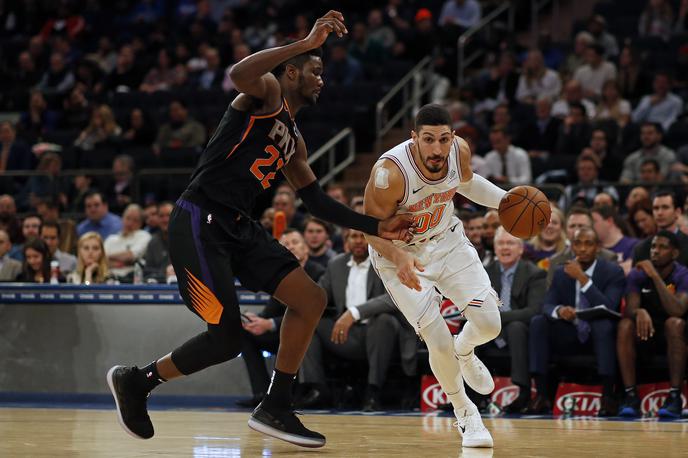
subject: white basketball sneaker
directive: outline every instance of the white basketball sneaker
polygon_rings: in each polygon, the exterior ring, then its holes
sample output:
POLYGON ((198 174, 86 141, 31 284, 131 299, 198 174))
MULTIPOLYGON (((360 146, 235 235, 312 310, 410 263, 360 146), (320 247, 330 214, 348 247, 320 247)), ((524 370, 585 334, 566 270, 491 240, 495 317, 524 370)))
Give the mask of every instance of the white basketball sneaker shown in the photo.
MULTIPOLYGON (((463 356, 456 354, 456 358, 458 359, 462 376, 465 381, 472 389, 481 394, 486 395, 491 394, 495 387, 493 379, 489 371, 482 361, 477 357, 473 350, 470 354, 463 356)), ((455 346, 456 344, 456 337, 455 339, 455 346)))
POLYGON ((462 408, 454 411, 457 419, 454 424, 457 428, 462 436, 462 447, 493 447, 493 440, 490 433, 484 425, 481 418, 480 414, 475 407, 471 408, 462 408))

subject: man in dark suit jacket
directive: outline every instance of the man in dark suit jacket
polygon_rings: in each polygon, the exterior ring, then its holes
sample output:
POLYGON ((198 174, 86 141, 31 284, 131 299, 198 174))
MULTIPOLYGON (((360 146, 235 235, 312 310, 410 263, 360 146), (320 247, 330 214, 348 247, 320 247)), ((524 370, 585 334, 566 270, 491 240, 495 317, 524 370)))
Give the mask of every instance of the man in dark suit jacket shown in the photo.
MULTIPOLYGON (((281 324, 285 311, 285 306, 274 298, 271 298, 259 315, 249 312, 242 319, 243 326, 242 355, 247 368, 253 394, 251 398, 239 400, 235 403, 242 407, 256 407, 266 394, 269 384, 269 377, 262 351, 276 353, 279 346, 281 324)), ((294 229, 286 229, 279 241, 292 252, 311 279, 317 282, 322 276, 326 269, 308 259, 308 248, 301 233, 294 229)))
POLYGON ((486 268, 493 287, 500 296, 502 303, 500 313, 502 324, 502 333, 492 342, 485 345, 487 353, 497 352, 502 354, 508 353, 511 359, 511 376, 513 383, 520 388, 519 396, 503 409, 508 413, 517 413, 525 408, 530 398, 530 379, 528 359, 528 330, 531 318, 541 312, 543 299, 545 295, 545 272, 529 261, 521 259, 523 252, 523 241, 513 236, 501 227, 496 232, 494 242, 495 254, 497 259, 486 268))
POLYGON ((557 144, 561 120, 555 117, 551 116, 551 100, 544 98, 537 101, 535 105, 536 119, 525 126, 521 133, 520 137, 516 139, 518 145, 530 152, 535 152, 536 156, 545 153, 553 154, 557 144))
POLYGON ((399 319, 399 312, 386 291, 382 282, 370 265, 367 242, 362 232, 349 229, 345 240, 349 253, 338 255, 331 260, 319 283, 328 294, 328 304, 305 356, 300 373, 302 381, 313 387, 297 404, 303 408, 326 404, 329 397, 323 364, 324 350, 346 360, 368 360, 368 384, 363 405, 363 411, 381 410, 379 392, 384 384, 388 367, 392 359, 394 349, 398 341, 401 353, 402 367, 407 376, 415 372, 417 339, 414 331, 403 319, 399 319))
POLYGON ((600 416, 616 413, 611 401, 616 370, 616 351, 615 340, 616 322, 605 318, 586 321, 577 317, 578 311, 604 304, 610 310, 618 311, 625 286, 625 278, 622 268, 615 263, 598 258, 599 240, 594 230, 590 228, 581 228, 575 232, 572 244, 575 259, 558 268, 554 275, 552 284, 546 294, 543 307, 543 314, 537 315, 531 320, 529 345, 531 371, 534 375, 538 394, 528 408, 528 413, 549 413, 551 406, 547 385, 547 376, 551 353, 570 355, 593 352, 597 361, 598 374, 602 377, 604 389, 600 416))

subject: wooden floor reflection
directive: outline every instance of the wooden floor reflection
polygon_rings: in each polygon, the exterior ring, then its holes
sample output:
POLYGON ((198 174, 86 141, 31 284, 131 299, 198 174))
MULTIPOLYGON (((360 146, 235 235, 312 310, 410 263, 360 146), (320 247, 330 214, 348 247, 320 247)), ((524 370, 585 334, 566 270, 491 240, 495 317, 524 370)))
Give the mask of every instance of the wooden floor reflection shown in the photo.
POLYGON ((246 424, 248 412, 191 411, 152 411, 151 415, 156 429, 155 438, 145 441, 132 439, 119 428, 114 411, 22 408, 0 408, 0 457, 257 457, 261 456, 356 457, 479 457, 614 456, 688 456, 688 423, 663 423, 655 421, 627 422, 580 420, 485 419, 486 426, 491 430, 495 443, 495 449, 461 449, 459 435, 453 427, 451 418, 430 416, 422 417, 339 415, 304 415, 303 420, 306 425, 326 435, 328 442, 324 448, 316 450, 299 448, 251 431, 246 424))

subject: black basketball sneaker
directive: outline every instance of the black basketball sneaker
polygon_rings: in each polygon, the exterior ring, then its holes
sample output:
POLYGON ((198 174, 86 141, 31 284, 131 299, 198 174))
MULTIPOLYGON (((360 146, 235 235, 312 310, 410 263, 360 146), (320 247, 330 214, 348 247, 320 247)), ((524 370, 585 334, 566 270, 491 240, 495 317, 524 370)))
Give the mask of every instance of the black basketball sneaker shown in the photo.
POLYGON ((316 448, 324 446, 326 442, 326 438, 321 434, 306 428, 296 416, 293 410, 270 409, 266 408, 261 401, 252 414, 248 422, 248 426, 252 429, 262 433, 303 447, 316 448))
POLYGON ((137 383, 137 377, 140 376, 138 367, 127 367, 118 365, 111 368, 108 372, 106 377, 110 389, 115 400, 119 423, 126 432, 135 438, 146 439, 153 437, 154 433, 154 429, 147 411, 147 398, 149 393, 141 389, 137 383))

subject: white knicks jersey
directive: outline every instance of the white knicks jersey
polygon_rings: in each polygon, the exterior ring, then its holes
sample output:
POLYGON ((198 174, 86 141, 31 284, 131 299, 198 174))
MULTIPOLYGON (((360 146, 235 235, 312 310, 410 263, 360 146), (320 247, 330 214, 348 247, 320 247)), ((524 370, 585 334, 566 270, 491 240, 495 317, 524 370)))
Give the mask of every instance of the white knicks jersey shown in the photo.
POLYGON ((414 215, 416 230, 414 237, 408 244, 398 241, 393 242, 400 247, 424 242, 446 232, 452 226, 458 222, 460 231, 463 235, 463 227, 454 214, 453 198, 461 180, 459 145, 458 138, 454 138, 448 158, 449 164, 447 174, 443 178, 433 181, 424 176, 415 161, 411 152, 412 140, 407 140, 381 155, 380 159, 387 159, 393 161, 401 170, 405 183, 404 197, 399 203, 396 214, 410 213, 414 215))

